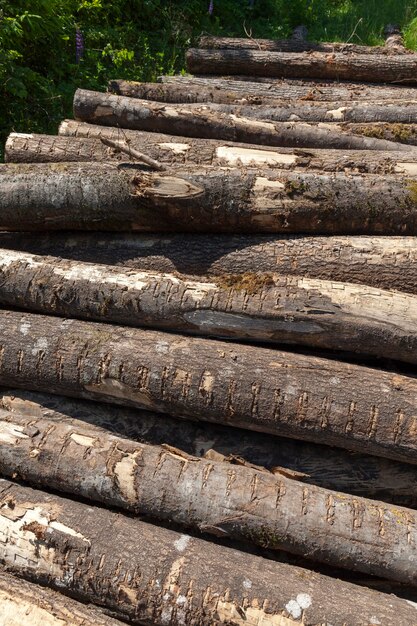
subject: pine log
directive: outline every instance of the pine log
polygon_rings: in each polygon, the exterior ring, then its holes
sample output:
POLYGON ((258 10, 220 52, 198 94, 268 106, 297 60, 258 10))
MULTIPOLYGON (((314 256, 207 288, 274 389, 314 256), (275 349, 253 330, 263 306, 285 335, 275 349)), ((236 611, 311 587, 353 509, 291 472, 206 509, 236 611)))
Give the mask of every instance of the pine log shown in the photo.
POLYGON ((362 135, 368 138, 377 138, 380 140, 385 140, 400 143, 404 145, 414 146, 417 145, 417 124, 399 124, 379 123, 378 122, 365 124, 357 123, 348 123, 342 124, 339 128, 344 132, 350 132, 356 135, 362 135))
MULTIPOLYGON (((173 83, 144 83, 121 80, 111 80, 107 91, 114 94, 146 100, 170 103, 205 104, 210 105, 208 110, 235 114, 250 118, 263 119, 274 121, 297 121, 320 122, 345 121, 363 123, 372 122, 409 123, 416 120, 417 105, 414 100, 384 99, 370 102, 356 101, 351 99, 344 101, 319 102, 296 99, 290 100, 276 96, 245 93, 241 90, 233 90, 227 87, 222 89, 209 85, 173 83)), ((195 108, 202 111, 202 107, 195 108)))
POLYGON ((23 252, 0 249, 0 305, 54 315, 180 332, 189 334, 245 341, 295 345, 393 359, 417 365, 417 297, 399 292, 383 290, 347 283, 261 273, 230 274, 216 279, 196 279, 178 274, 123 270, 116 267, 33 255, 23 252))
POLYGON ((417 183, 411 178, 399 176, 351 175, 344 173, 321 174, 264 169, 260 170, 213 168, 208 167, 176 169, 172 172, 150 172, 138 164, 119 164, 48 163, 44 164, 8 164, 0 166, 0 188, 4 189, 0 201, 0 229, 8 231, 80 230, 218 232, 353 234, 417 234, 417 183))
POLYGON ((1 355, 0 384, 73 396, 165 412, 176 416, 214 422, 331 445, 416 464, 415 418, 417 391, 417 382, 414 378, 357 365, 299 354, 165 333, 6 311, 0 311, 0 351, 1 355))
POLYGON ((158 272, 179 272, 193 275, 220 276, 227 274, 254 272, 270 272, 369 285, 378 288, 417 293, 417 240, 413 237, 319 237, 285 236, 275 238, 270 236, 194 235, 147 236, 131 235, 63 233, 48 234, 12 233, 0 233, 0 244, 2 248, 23 250, 34 254, 58 256, 69 259, 158 272))
POLYGON ((401 37, 396 32, 392 35, 391 30, 388 34, 387 43, 385 46, 369 46, 340 42, 311 42, 301 38, 294 38, 277 40, 252 38, 239 38, 227 37, 205 36, 200 37, 198 44, 198 48, 209 49, 256 50, 283 52, 310 52, 355 54, 378 55, 407 54, 413 54, 413 51, 406 49, 401 41, 401 37))
POLYGON ((177 85, 185 90, 195 87, 200 87, 204 89, 239 92, 242 97, 266 99, 270 98, 277 99, 315 101, 358 101, 404 100, 410 101, 417 99, 417 89, 398 85, 381 85, 369 83, 345 82, 320 82, 316 80, 300 79, 268 79, 260 77, 218 77, 214 76, 206 77, 202 76, 178 75, 174 76, 162 75, 158 80, 164 84, 177 85))
POLYGON ((32 584, 22 579, 18 579, 4 571, 0 571, 0 622, 2 626, 122 626, 122 622, 105 615, 98 609, 92 606, 87 606, 53 590, 32 584))
POLYGON ((284 550, 322 563, 417 586, 417 577, 414 565, 417 535, 417 511, 307 485, 282 472, 275 474, 258 468, 211 459, 202 459, 165 446, 151 446, 115 436, 77 420, 68 423, 0 411, 0 469, 3 476, 25 481, 34 486, 60 491, 110 506, 121 508, 147 519, 177 524, 182 528, 232 539, 247 541, 272 550, 284 550), (388 553, 389 546, 396 546, 395 552, 388 553))
POLYGON ((412 148, 396 143, 352 134, 338 128, 304 123, 263 121, 231 114, 211 111, 207 106, 172 104, 159 103, 110 94, 77 89, 74 98, 74 115, 76 120, 108 126, 155 132, 171 133, 176 135, 252 143, 275 146, 357 149, 394 150, 411 150, 412 148))
POLYGON ((389 82, 396 83, 417 83, 417 55, 392 54, 376 55, 335 52, 328 53, 320 52, 307 52, 297 53, 256 50, 242 50, 228 49, 214 50, 191 48, 186 52, 186 63, 187 69, 191 74, 256 75, 266 77, 289 78, 311 78, 362 81, 377 83, 389 82))
POLYGON ((0 391, 0 408, 12 414, 17 413, 22 415, 65 423, 73 427, 80 421, 85 424, 126 439, 159 446, 164 445, 198 457, 222 459, 236 465, 250 464, 265 468, 277 475, 282 475, 300 480, 305 484, 343 492, 417 509, 416 468, 411 465, 368 455, 348 452, 342 449, 253 432, 219 425, 178 419, 138 409, 131 409, 108 404, 16 389, 0 391))
POLYGON ((387 595, 283 563, 278 563, 152 525, 106 510, 76 502, 0 480, 0 560, 20 576, 62 589, 72 595, 102 605, 135 624, 146 624, 180 626, 205 626, 233 624, 237 626, 255 626, 261 623, 283 626, 297 626, 301 616, 305 626, 327 623, 355 626, 376 623, 409 626, 416 621, 416 609, 414 604, 393 595, 387 595))

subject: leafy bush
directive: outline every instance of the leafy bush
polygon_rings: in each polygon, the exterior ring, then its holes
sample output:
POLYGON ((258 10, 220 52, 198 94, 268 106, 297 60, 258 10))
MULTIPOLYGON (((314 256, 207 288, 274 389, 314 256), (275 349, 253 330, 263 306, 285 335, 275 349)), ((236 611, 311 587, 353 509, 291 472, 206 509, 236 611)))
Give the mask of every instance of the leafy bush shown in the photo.
POLYGON ((286 37, 293 27, 302 23, 308 26, 311 39, 321 40, 347 40, 377 43, 381 37, 384 25, 390 22, 405 25, 408 44, 417 48, 417 1, 397 0, 213 0, 213 13, 209 14, 209 0, 29 0, 0 0, 0 141, 1 147, 8 132, 55 132, 59 121, 71 114, 71 104, 74 90, 78 87, 104 90, 109 79, 122 77, 130 80, 154 81, 159 74, 181 72, 184 67, 184 50, 203 33, 235 36, 286 37), (76 29, 82 33, 84 50, 80 63, 76 62, 76 29))

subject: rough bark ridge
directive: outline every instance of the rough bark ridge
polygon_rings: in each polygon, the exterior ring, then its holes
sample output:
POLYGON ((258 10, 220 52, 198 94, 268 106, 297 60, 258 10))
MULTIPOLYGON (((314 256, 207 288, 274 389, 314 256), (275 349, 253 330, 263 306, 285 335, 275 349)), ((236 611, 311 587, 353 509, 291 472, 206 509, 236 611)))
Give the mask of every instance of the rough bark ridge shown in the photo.
POLYGON ((138 409, 123 408, 112 405, 17 389, 0 392, 0 407, 8 412, 68 424, 75 428, 79 420, 84 424, 110 432, 117 436, 157 446, 164 444, 181 450, 185 453, 201 457, 227 460, 235 464, 249 463, 268 469, 275 474, 291 477, 311 485, 384 501, 413 508, 417 507, 416 468, 412 465, 391 461, 373 456, 347 452, 341 449, 238 429, 219 425, 183 420, 138 409))
POLYGON ((361 626, 377 621, 384 625, 408 626, 417 620, 415 604, 391 595, 386 595, 282 563, 273 562, 161 528, 112 512, 44 493, 0 480, 0 560, 19 575, 65 590, 73 595, 104 605, 136 624, 183 626, 218 626, 232 623, 237 626, 256 626, 262 622, 274 626, 297 626, 301 617, 304 626, 315 626, 319 623, 342 623, 348 626, 361 626))
POLYGON ((399 292, 382 290, 348 283, 261 273, 231 274, 210 281, 207 277, 199 280, 175 274, 128 270, 121 270, 116 267, 63 260, 56 257, 42 257, 0 248, 0 304, 48 314, 110 322, 132 326, 144 326, 191 334, 228 338, 240 341, 250 340, 269 343, 296 345, 382 357, 417 364, 417 297, 399 292))
POLYGON ((208 88, 214 91, 239 91, 243 96, 256 97, 264 99, 273 98, 277 99, 315 101, 358 101, 363 100, 367 101, 378 100, 412 100, 417 98, 417 88, 392 85, 383 85, 352 82, 320 82, 316 80, 288 79, 284 80, 278 79, 263 79, 259 77, 242 77, 240 81, 233 77, 222 78, 214 76, 207 77, 201 76, 161 76, 159 80, 165 84, 179 85, 185 90, 191 87, 197 87, 208 88))
POLYGON ((339 122, 343 121, 357 123, 379 122, 396 123, 412 123, 417 117, 417 104, 412 101, 384 100, 380 102, 362 102, 342 101, 327 103, 322 102, 288 101, 283 99, 271 100, 262 103, 259 98, 252 101, 250 96, 242 97, 242 92, 219 91, 199 86, 184 88, 184 86, 170 83, 166 84, 141 83, 128 81, 110 81, 109 92, 119 95, 146 100, 171 103, 185 103, 195 107, 196 113, 203 113, 207 111, 231 114, 253 119, 281 122, 293 121, 316 122, 339 122), (204 103, 203 107, 198 103, 204 103))
POLYGON ((103 93, 77 89, 74 98, 74 115, 77 120, 109 126, 154 132, 171 133, 184 136, 261 144, 275 146, 356 149, 395 150, 411 150, 412 148, 392 142, 347 133, 335 126, 325 127, 304 123, 263 121, 231 114, 211 111, 207 106, 198 111, 196 105, 166 104, 103 93))
POLYGON ((338 52, 348 54, 392 55, 393 54, 413 54, 413 51, 407 49, 401 44, 397 34, 395 40, 393 35, 389 35, 388 39, 390 45, 380 46, 367 46, 348 43, 330 42, 316 43, 301 39, 296 38, 276 40, 266 39, 242 38, 203 36, 199 39, 199 48, 214 49, 246 49, 282 52, 306 52, 311 51, 315 52, 330 53, 338 52), (393 46, 394 40, 397 44, 393 46))
POLYGON ((0 199, 0 228, 9 231, 74 229, 79 230, 219 232, 353 234, 417 234, 417 182, 405 176, 383 176, 336 173, 323 174, 285 171, 271 169, 211 168, 207 167, 176 169, 172 172, 152 172, 134 164, 117 164, 50 163, 46 164, 6 164, 0 167, 0 183, 4 192, 0 199))
POLYGON ((394 507, 383 503, 306 485, 282 473, 277 475, 248 466, 190 456, 177 449, 141 444, 108 434, 80 421, 71 424, 0 411, 0 467, 2 475, 24 480, 35 486, 46 487, 128 510, 137 515, 178 524, 183 527, 223 537, 243 540, 275 550, 285 550, 322 563, 417 586, 417 577, 414 566, 417 514, 410 509, 394 507))
POLYGON ((277 272, 284 274, 357 283, 376 287, 413 293, 417 293, 417 240, 413 237, 320 237, 247 235, 243 236, 223 235, 133 235, 62 233, 39 234, 21 233, 0 233, 0 247, 24 250, 31 253, 58 256, 69 259, 161 272, 178 272, 191 275, 222 276, 226 274, 253 272, 277 272))
POLYGON ((4 626, 122 626, 122 622, 104 615, 100 610, 92 606, 86 606, 50 589, 35 585, 2 571, 0 575, 0 623, 4 626))
POLYGON ((0 314, 0 384, 94 399, 170 413, 176 416, 214 422, 342 447, 416 464, 415 416, 417 397, 417 383, 413 378, 347 363, 262 348, 157 332, 4 311, 0 314))
POLYGON ((186 63, 188 71, 192 74, 245 75, 284 78, 303 78, 307 76, 311 78, 359 81, 367 81, 373 83, 390 82, 417 83, 417 55, 387 55, 347 54, 339 52, 326 53, 316 52, 293 53, 256 50, 232 50, 228 49, 214 50, 191 48, 186 52, 186 63))

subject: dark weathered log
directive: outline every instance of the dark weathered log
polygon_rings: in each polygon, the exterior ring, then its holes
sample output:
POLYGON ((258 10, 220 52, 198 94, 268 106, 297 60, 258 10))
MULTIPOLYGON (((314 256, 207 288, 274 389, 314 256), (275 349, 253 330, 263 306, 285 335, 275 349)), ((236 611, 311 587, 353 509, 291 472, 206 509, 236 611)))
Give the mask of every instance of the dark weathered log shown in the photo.
POLYGON ((186 52, 186 63, 188 71, 193 74, 250 75, 283 78, 302 78, 307 77, 311 78, 376 82, 417 83, 417 54, 394 54, 376 55, 335 52, 328 53, 318 52, 307 52, 297 53, 256 50, 231 50, 227 49, 215 50, 192 48, 186 52))
POLYGON ((292 100, 319 101, 364 101, 399 100, 415 100, 417 96, 417 88, 394 85, 381 85, 368 83, 346 82, 321 82, 305 79, 269 79, 258 77, 238 77, 229 77, 223 78, 215 76, 206 77, 202 76, 169 76, 165 75, 158 78, 163 84, 176 84, 186 90, 190 87, 201 87, 205 89, 239 92, 244 97, 268 99, 268 98, 292 100))
POLYGON ((274 626, 296 626, 302 616, 304 626, 326 623, 353 625, 376 623, 409 626, 416 620, 416 609, 414 604, 393 595, 386 595, 283 563, 274 562, 139 521, 108 510, 90 506, 24 487, 2 480, 0 484, 0 560, 14 572, 26 578, 38 580, 49 586, 60 588, 73 595, 102 605, 134 623, 178 626, 234 624, 238 626, 254 626, 262 622, 274 626))
POLYGON ((0 166, 0 229, 9 231, 80 230, 218 232, 354 234, 417 234, 417 182, 405 176, 350 175, 346 173, 319 174, 268 169, 216 168, 207 167, 176 169, 171 172, 150 172, 135 164, 65 163, 42 164, 8 164, 0 166))
POLYGON ((97 608, 91 605, 87 606, 57 592, 47 588, 32 584, 20 578, 16 578, 4 571, 0 571, 0 623, 4 626, 122 626, 122 622, 105 615, 97 608))
POLYGON ((220 276, 227 274, 254 272, 271 272, 356 283, 413 293, 417 293, 417 240, 413 237, 318 237, 284 236, 278 238, 269 236, 195 235, 145 236, 133 235, 62 233, 39 234, 21 233, 0 233, 1 247, 89 262, 123 266, 143 270, 185 273, 195 275, 220 276))
POLYGON ((345 123, 339 129, 367 137, 375 138, 396 142, 413 146, 417 145, 417 124, 401 124, 377 123, 357 124, 345 123))
POLYGON ((37 256, 23 252, 0 249, 0 304, 48 314, 154 328, 197 335, 280 344, 297 345, 388 358, 417 365, 417 297, 399 292, 380 290, 356 284, 262 273, 232 274, 217 278, 194 279, 180 274, 156 273, 147 271, 121 270, 116 267, 37 256))
POLYGON ((138 409, 123 408, 108 404, 16 389, 0 392, 0 407, 12 413, 55 421, 73 426, 79 421, 132 440, 155 445, 165 444, 199 457, 222 458, 240 466, 247 462, 300 480, 305 484, 331 489, 413 508, 417 508, 416 470, 414 466, 368 455, 348 452, 341 449, 259 433, 213 424, 178 419, 138 409))
POLYGON ((246 541, 274 550, 284 550, 326 564, 417 586, 414 563, 415 545, 417 538, 417 512, 367 499, 306 485, 282 471, 276 475, 265 470, 211 458, 203 460, 174 448, 147 445, 118 437, 77 420, 70 423, 0 411, 0 470, 3 476, 16 478, 40 487, 62 491, 73 495, 124 509, 140 516, 177 524, 184 528, 228 538, 246 541), (395 546, 395 551, 387 552, 387 546, 395 546))
POLYGON ((195 137, 252 143, 275 146, 355 149, 396 150, 411 150, 412 148, 400 144, 348 133, 335 126, 335 131, 333 127, 294 122, 275 122, 255 119, 229 113, 214 112, 207 106, 159 103, 105 93, 95 92, 78 89, 74 97, 74 115, 78 120, 102 125, 195 137))
POLYGON ((390 100, 366 103, 362 102, 343 101, 327 103, 319 102, 289 101, 281 100, 251 101, 250 97, 242 97, 242 92, 236 92, 216 90, 199 86, 185 88, 180 84, 155 84, 131 82, 123 81, 111 81, 109 91, 116 94, 141 99, 172 103, 189 103, 194 104, 205 103, 204 108, 200 106, 195 108, 197 113, 202 113, 206 111, 226 113, 251 118, 281 122, 294 121, 317 122, 327 122, 344 121, 358 123, 378 122, 399 123, 411 123, 417 120, 417 104, 413 102, 390 100))
POLYGON ((416 464, 415 421, 417 382, 414 378, 352 364, 275 350, 157 332, 5 311, 0 313, 0 337, 1 355, 0 384, 112 402, 123 405, 168 412, 176 416, 226 424, 254 430, 328 444, 416 464))
POLYGON ((199 39, 199 48, 214 49, 232 49, 237 50, 242 49, 271 51, 282 52, 313 52, 332 53, 337 52, 349 54, 385 55, 394 54, 413 54, 412 50, 407 50, 404 46, 399 30, 392 27, 388 30, 387 26, 386 35, 387 37, 385 46, 368 46, 349 43, 337 42, 311 42, 301 37, 293 37, 289 39, 274 40, 268 39, 242 38, 203 36, 199 39))

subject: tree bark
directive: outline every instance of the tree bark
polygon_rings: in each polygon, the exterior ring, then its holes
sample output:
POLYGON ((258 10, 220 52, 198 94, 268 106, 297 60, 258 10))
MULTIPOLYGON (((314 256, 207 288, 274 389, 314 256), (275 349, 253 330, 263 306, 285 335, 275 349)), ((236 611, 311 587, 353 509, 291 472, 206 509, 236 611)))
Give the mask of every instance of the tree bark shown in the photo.
POLYGON ((347 363, 256 347, 171 334, 34 315, 2 311, 0 335, 1 357, 0 384, 85 398, 165 412, 177 416, 219 423, 331 445, 416 464, 415 411, 417 383, 413 378, 347 363))
POLYGON ((223 458, 236 465, 250 464, 266 468, 276 475, 290 476, 307 484, 413 508, 417 508, 416 470, 414 466, 369 455, 347 452, 342 449, 269 435, 213 424, 177 419, 147 411, 35 392, 14 389, 0 392, 0 408, 13 414, 17 413, 31 418, 51 420, 75 427, 80 419, 83 423, 112 433, 117 436, 156 446, 165 445, 179 449, 188 454, 206 458, 223 458))
POLYGON ((393 124, 383 123, 353 124, 347 123, 340 126, 339 128, 345 132, 351 132, 356 134, 354 135, 362 135, 368 138, 377 138, 380 140, 385 140, 400 143, 404 145, 414 146, 417 145, 417 124, 393 124))
POLYGON ((243 96, 242 92, 223 91, 197 86, 185 88, 184 86, 170 83, 162 84, 122 81, 111 81, 109 88, 111 93, 134 98, 161 102, 194 104, 205 103, 205 107, 195 107, 196 112, 210 111, 242 116, 248 118, 281 122, 293 121, 314 122, 338 122, 343 121, 357 123, 384 122, 389 123, 412 123, 417 117, 417 104, 412 101, 384 100, 380 102, 342 101, 327 103, 322 102, 288 101, 281 99, 264 101, 260 98, 255 97, 255 101, 249 96, 243 96))
POLYGON ((255 50, 282 52, 310 52, 333 53, 380 55, 405 54, 413 54, 412 50, 407 50, 400 42, 397 34, 395 40, 392 34, 388 39, 389 45, 381 46, 367 46, 348 43, 334 42, 323 42, 317 43, 295 38, 278 40, 264 39, 203 36, 199 39, 198 48, 209 49, 255 50))
POLYGON ((154 102, 109 94, 78 89, 74 97, 74 116, 80 121, 135 130, 168 133, 185 136, 260 144, 273 146, 389 150, 410 150, 411 148, 397 143, 348 133, 336 126, 324 127, 292 122, 279 122, 263 121, 231 114, 211 111, 207 106, 156 103, 154 102))
POLYGON ((0 520, 2 531, 0 535, 0 560, 21 576, 63 589, 70 594, 105 606, 133 623, 178 626, 234 624, 238 626, 254 626, 262 621, 275 625, 296 626, 301 616, 306 626, 329 622, 355 626, 375 622, 408 626, 415 621, 416 611, 414 604, 391 595, 386 595, 282 563, 277 563, 152 525, 109 511, 40 492, 2 480, 0 484, 0 520))
POLYGON ((31 253, 56 256, 82 261, 120 266, 135 269, 162 272, 179 272, 193 275, 222 276, 226 274, 253 272, 271 272, 322 279, 356 283, 386 289, 417 293, 417 243, 415 237, 318 237, 288 236, 276 237, 257 235, 234 236, 230 235, 131 235, 63 233, 38 234, 20 233, 0 233, 0 244, 3 248, 24 250, 31 253))
POLYGON ((100 610, 94 607, 85 605, 50 589, 35 585, 2 571, 0 575, 0 623, 4 626, 122 626, 122 622, 104 615, 100 610))
POLYGON ((225 538, 242 540, 273 550, 284 550, 322 563, 417 586, 417 577, 413 561, 417 536, 417 513, 411 510, 304 484, 285 475, 285 471, 277 475, 257 468, 188 455, 177 449, 142 444, 115 436, 80 421, 68 423, 5 412, 0 412, 0 468, 3 476, 16 478, 37 486, 52 489, 127 510, 136 515, 225 538), (389 552, 389 546, 396 546, 395 551, 389 552))
POLYGON ((242 98, 247 97, 251 98, 296 100, 315 101, 328 101, 332 102, 343 101, 404 100, 408 101, 417 99, 417 88, 394 85, 382 85, 366 83, 348 82, 321 82, 305 79, 270 79, 259 77, 229 77, 224 78, 213 76, 208 77, 200 76, 163 76, 159 79, 164 84, 177 85, 185 90, 189 88, 200 87, 213 90, 240 92, 242 98))
POLYGON ((361 54, 334 52, 330 53, 314 52, 293 53, 287 52, 275 52, 259 50, 213 50, 190 48, 186 54, 186 60, 187 70, 192 74, 242 75, 284 78, 310 78, 376 82, 417 83, 417 55, 392 54, 378 55, 361 54))
POLYGON ((218 232, 353 234, 417 234, 417 183, 405 176, 350 175, 343 173, 318 174, 267 169, 262 170, 206 168, 176 169, 172 172, 150 172, 135 164, 113 164, 52 163, 48 164, 7 164, 0 167, 0 184, 4 192, 0 200, 0 229, 11 231, 80 230, 218 232))
POLYGON ((135 326, 141 326, 190 334, 245 341, 295 345, 394 359, 417 365, 417 296, 347 283, 260 273, 233 274, 214 279, 195 279, 177 274, 157 273, 147 271, 121 270, 116 267, 65 260, 55 257, 41 257, 22 252, 0 249, 0 305, 49 314, 135 326))

